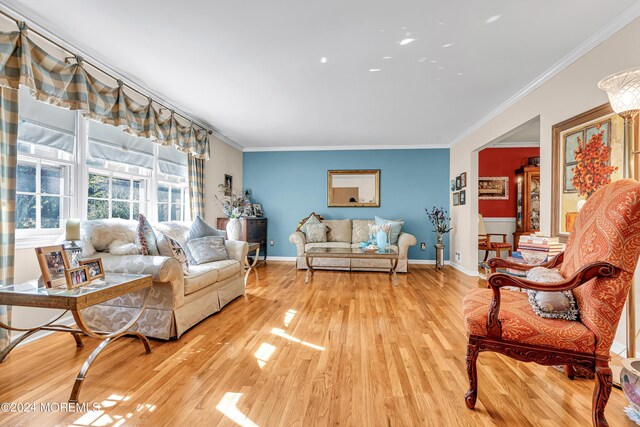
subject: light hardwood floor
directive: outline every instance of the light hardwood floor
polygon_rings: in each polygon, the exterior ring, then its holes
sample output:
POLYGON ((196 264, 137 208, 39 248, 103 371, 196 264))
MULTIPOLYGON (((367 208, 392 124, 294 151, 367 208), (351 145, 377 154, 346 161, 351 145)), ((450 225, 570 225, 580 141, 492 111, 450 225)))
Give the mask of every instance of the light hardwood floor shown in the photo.
MULTIPOLYGON (((246 295, 190 330, 178 341, 152 341, 153 353, 145 355, 141 343, 124 338, 105 351, 94 365, 82 389, 81 401, 101 403, 103 410, 94 413, 0 414, 0 425, 47 425, 260 426, 335 426, 590 426, 592 380, 571 380, 552 368, 522 363, 495 354, 483 353, 479 359, 479 397, 475 412, 465 408, 463 396, 467 388, 465 361, 466 340, 461 311, 461 299, 478 281, 448 267, 438 273, 431 267, 414 268, 406 275, 399 275, 399 287, 394 288, 386 274, 376 273, 317 272, 311 285, 304 285, 304 272, 296 272, 292 263, 272 263, 259 269, 260 279, 250 276, 246 295)), ((0 367, 0 402, 66 402, 79 367, 97 343, 87 338, 85 347, 77 350, 70 334, 56 334, 16 349, 0 367)), ((623 413, 626 402, 621 391, 614 389, 606 413, 611 426, 633 426, 623 413)))

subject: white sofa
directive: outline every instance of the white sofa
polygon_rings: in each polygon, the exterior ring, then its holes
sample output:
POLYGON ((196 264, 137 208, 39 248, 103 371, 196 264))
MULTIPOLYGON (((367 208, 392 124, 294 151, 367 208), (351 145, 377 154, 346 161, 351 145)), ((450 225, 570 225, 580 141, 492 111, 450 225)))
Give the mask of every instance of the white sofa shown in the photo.
MULTIPOLYGON (((105 272, 151 274, 153 281, 152 295, 145 311, 133 328, 148 337, 163 339, 178 338, 188 329, 212 314, 218 312, 228 303, 245 293, 243 277, 243 261, 247 254, 247 243, 239 241, 224 241, 230 259, 190 266, 188 275, 184 275, 181 264, 174 258, 161 256, 144 256, 139 254, 117 255, 109 252, 110 248, 114 248, 114 241, 122 248, 122 243, 134 243, 137 221, 105 220, 85 221, 81 223, 83 258, 102 257, 105 272)), ((143 293, 138 291, 83 310, 83 314, 90 326, 96 330, 115 330, 126 324, 137 311, 142 302, 143 293)), ((177 240, 182 246, 186 243, 191 224, 187 222, 166 222, 151 225, 157 233, 162 232, 177 240)))
MULTIPOLYGON (((375 224, 374 220, 343 219, 345 220, 322 220, 331 229, 328 233, 326 243, 306 243, 304 232, 296 231, 289 237, 289 241, 296 245, 297 256, 296 261, 296 269, 306 269, 305 253, 309 249, 315 247, 346 248, 358 248, 361 242, 368 240, 369 224, 375 224)), ((389 271, 389 261, 382 259, 350 259, 314 258, 313 263, 314 269, 330 269, 364 271, 389 271)), ((403 232, 399 235, 398 244, 389 246, 399 252, 397 272, 408 272, 408 248, 417 244, 416 236, 403 232)))

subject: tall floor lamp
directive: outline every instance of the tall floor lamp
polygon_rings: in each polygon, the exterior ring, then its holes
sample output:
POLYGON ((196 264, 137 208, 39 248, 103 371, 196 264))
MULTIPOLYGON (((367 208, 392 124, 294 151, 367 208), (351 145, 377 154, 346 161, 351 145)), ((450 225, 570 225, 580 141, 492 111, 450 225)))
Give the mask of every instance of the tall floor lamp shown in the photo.
MULTIPOLYGON (((625 178, 636 178, 634 157, 636 153, 634 142, 635 135, 634 120, 640 111, 640 68, 634 68, 616 73, 600 81, 598 87, 607 92, 612 109, 624 119, 624 135, 623 174, 625 178)), ((627 358, 633 358, 636 354, 635 296, 634 281, 632 280, 631 287, 627 303, 627 358)))

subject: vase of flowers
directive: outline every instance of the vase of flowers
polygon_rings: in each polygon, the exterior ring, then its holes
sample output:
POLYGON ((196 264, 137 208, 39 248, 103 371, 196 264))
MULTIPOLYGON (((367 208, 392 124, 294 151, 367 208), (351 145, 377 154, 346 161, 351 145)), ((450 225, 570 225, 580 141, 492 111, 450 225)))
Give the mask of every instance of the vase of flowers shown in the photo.
MULTIPOLYGON (((571 182, 574 188, 578 191, 580 196, 585 196, 586 200, 598 189, 611 182, 611 176, 618 168, 610 165, 611 148, 605 145, 603 141, 604 130, 601 130, 585 142, 578 138, 578 146, 574 152, 574 156, 577 163, 572 169, 573 176, 571 182)), ((579 203, 578 209, 580 209, 585 203, 579 203)))
POLYGON ((214 197, 221 209, 229 219, 226 226, 227 236, 228 240, 240 240, 242 225, 239 219, 243 216, 244 212, 245 195, 241 192, 230 191, 230 195, 228 189, 223 183, 218 186, 221 196, 214 195, 214 197), (228 195, 224 195, 226 191, 228 195))
POLYGON ((437 245, 443 245, 443 238, 445 234, 452 230, 452 227, 450 227, 450 217, 448 217, 448 212, 443 208, 438 208, 434 206, 430 212, 426 207, 425 210, 426 214, 429 220, 432 224, 435 232, 437 236, 437 245))

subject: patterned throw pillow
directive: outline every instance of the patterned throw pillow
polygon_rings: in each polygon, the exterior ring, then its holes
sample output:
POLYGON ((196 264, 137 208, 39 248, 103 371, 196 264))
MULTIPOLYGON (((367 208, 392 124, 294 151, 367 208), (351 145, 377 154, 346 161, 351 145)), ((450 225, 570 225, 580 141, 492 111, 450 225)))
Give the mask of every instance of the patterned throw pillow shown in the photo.
MULTIPOLYGON (((534 312, 541 317, 546 318, 570 320, 578 320, 579 310, 572 291, 543 291, 527 290, 529 302, 534 312)), ((526 279, 540 283, 555 283, 564 281, 564 277, 556 270, 550 269, 543 267, 535 267, 527 272, 526 279)))
POLYGON ((188 240, 190 240, 210 236, 216 236, 226 238, 226 231, 217 229, 208 224, 199 216, 197 216, 190 228, 188 240))
POLYGON ((305 224, 306 229, 305 234, 307 244, 308 243, 323 243, 327 242, 327 234, 328 228, 326 224, 320 223, 315 223, 311 224, 305 224))
POLYGON ((388 224, 390 228, 389 237, 389 245, 398 245, 399 236, 401 233, 401 227, 404 225, 404 221, 398 220, 389 220, 375 216, 375 220, 376 224, 382 225, 384 224, 388 224))
POLYGON ((187 246, 196 264, 200 264, 229 259, 225 246, 224 239, 223 237, 215 236, 208 236, 200 238, 187 241, 187 246))
POLYGON ((181 263, 184 275, 189 275, 189 262, 186 255, 185 251, 178 241, 174 239, 161 232, 160 237, 157 241, 157 245, 160 256, 173 257, 181 263))
POLYGON ((312 212, 309 216, 303 219, 299 222, 297 226, 296 231, 303 231, 301 230, 305 223, 312 218, 314 218, 318 221, 315 222, 320 222, 325 219, 322 216, 312 212))
POLYGON ((136 230, 135 243, 139 251, 143 255, 151 255, 155 256, 159 255, 156 236, 151 226, 143 214, 139 213, 138 216, 138 225, 136 230))

